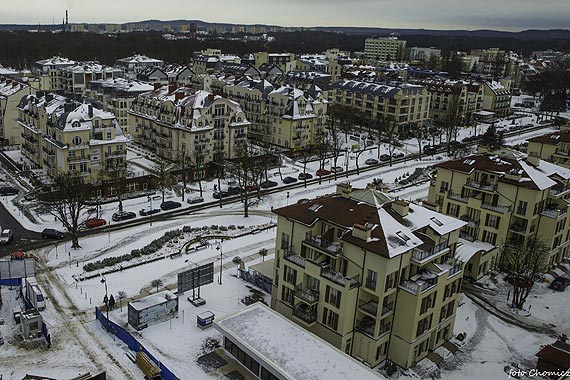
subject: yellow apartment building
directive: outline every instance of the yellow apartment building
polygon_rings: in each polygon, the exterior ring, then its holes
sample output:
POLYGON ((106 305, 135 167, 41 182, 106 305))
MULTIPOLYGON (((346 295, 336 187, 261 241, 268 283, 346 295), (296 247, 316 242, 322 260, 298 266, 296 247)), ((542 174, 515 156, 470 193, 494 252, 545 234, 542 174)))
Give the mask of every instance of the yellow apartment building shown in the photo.
POLYGON ((544 160, 551 162, 555 164, 566 168, 570 168, 570 130, 562 130, 559 132, 551 133, 535 137, 528 140, 527 153, 539 157, 544 160))
POLYGON ((348 184, 339 184, 336 193, 275 210, 278 219, 271 307, 291 320, 327 341, 336 347, 370 366, 375 366, 388 359, 405 368, 412 366, 453 336, 456 309, 463 275, 463 263, 455 258, 460 229, 467 223, 402 200, 394 200, 385 194, 373 189, 354 189, 348 184))

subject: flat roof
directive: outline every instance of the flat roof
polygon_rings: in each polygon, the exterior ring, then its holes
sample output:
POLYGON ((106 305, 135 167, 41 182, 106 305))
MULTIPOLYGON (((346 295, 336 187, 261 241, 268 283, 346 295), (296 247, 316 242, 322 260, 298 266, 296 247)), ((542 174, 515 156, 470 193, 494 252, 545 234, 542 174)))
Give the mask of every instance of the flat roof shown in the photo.
POLYGON ((334 347, 315 335, 305 330, 267 306, 260 303, 256 303, 236 313, 224 317, 214 322, 215 328, 238 345, 241 345, 260 359, 260 364, 288 380, 345 380, 349 379, 366 380, 386 379, 382 375, 372 370, 334 347))
POLYGON ((139 311, 154 306, 159 305, 169 300, 173 299, 178 298, 175 294, 167 290, 154 294, 145 297, 128 303, 136 310, 139 311))
POLYGON ((270 259, 263 262, 252 265, 248 268, 259 273, 264 276, 273 280, 274 264, 274 259, 270 259))

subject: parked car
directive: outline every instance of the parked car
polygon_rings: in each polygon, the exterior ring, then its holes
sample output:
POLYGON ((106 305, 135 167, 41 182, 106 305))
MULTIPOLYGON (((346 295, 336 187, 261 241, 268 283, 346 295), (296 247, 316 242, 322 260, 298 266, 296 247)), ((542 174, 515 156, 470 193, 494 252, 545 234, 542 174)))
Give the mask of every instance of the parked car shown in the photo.
POLYGON ((213 194, 213 198, 218 199, 229 196, 230 195, 228 191, 222 190, 221 192, 219 191, 215 191, 213 194))
POLYGON ((298 175, 298 179, 301 180, 306 180, 304 179, 308 180, 313 178, 313 176, 311 174, 307 173, 301 173, 298 175))
POLYGON ((344 169, 343 168, 339 166, 336 166, 331 168, 331 172, 335 173, 342 172, 344 169))
POLYGON ((242 189, 238 186, 230 186, 227 191, 229 195, 238 195, 242 193, 242 189))
POLYGON ((107 224, 105 223, 107 223, 105 219, 97 218, 89 218, 91 219, 87 219, 84 224, 86 228, 93 228, 102 226, 107 224))
POLYGON ((307 198, 302 198, 298 200, 297 203, 297 204, 301 204, 304 203, 309 202, 309 199, 307 198))
POLYGON ((283 183, 288 184, 294 183, 297 182, 297 179, 293 177, 288 176, 288 177, 283 178, 283 183))
POLYGON ((139 213, 140 216, 147 216, 155 214, 160 212, 162 210, 158 209, 144 209, 144 208, 140 210, 139 213))
POLYGON ((249 192, 256 191, 258 190, 258 186, 256 185, 248 185, 247 184, 246 189, 249 192))
POLYGON ((321 168, 316 171, 316 175, 319 176, 324 176, 332 174, 330 173, 332 172, 326 169, 321 168))
POLYGON ((379 163, 380 162, 376 159, 372 158, 369 158, 365 160, 365 164, 370 165, 374 165, 379 163))
POLYGON ((393 159, 402 158, 406 155, 402 152, 394 152, 392 155, 393 159))
POLYGON ((423 148, 423 153, 431 155, 436 153, 436 148, 434 146, 428 145, 423 148))
POLYGON ((54 229, 47 228, 42 231, 42 238, 47 239, 57 239, 59 240, 64 238, 65 236, 66 235, 62 232, 54 229))
POLYGON ((195 196, 197 197, 188 198, 187 202, 190 204, 195 204, 200 203, 204 201, 204 198, 199 196, 195 196))
POLYGON ((265 189, 273 187, 278 186, 278 183, 274 181, 269 180, 262 182, 260 185, 260 187, 265 189))
POLYGON ((119 211, 121 212, 117 212, 112 215, 112 220, 115 221, 120 221, 132 219, 136 217, 136 214, 133 212, 119 211))
POLYGON ((181 207, 181 203, 180 202, 172 201, 166 201, 162 203, 160 207, 163 210, 169 210, 181 207))
POLYGON ((380 161, 390 161, 390 155, 388 154, 383 154, 379 157, 380 161))
POLYGON ((0 244, 5 245, 3 244, 8 244, 12 241, 13 237, 13 233, 12 230, 8 229, 4 229, 0 234, 0 244))
POLYGON ((558 276, 560 277, 557 277, 550 283, 549 288, 559 291, 564 291, 566 287, 570 286, 570 279, 564 277, 558 276))
POLYGON ((0 188, 0 195, 4 196, 17 195, 19 192, 20 191, 16 188, 8 186, 3 186, 1 187, 0 188))

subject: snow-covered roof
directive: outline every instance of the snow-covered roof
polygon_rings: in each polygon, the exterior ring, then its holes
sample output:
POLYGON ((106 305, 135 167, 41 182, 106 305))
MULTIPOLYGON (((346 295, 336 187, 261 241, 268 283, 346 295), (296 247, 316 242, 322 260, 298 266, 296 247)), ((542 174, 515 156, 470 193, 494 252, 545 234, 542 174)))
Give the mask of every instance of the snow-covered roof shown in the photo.
POLYGON ((459 238, 457 243, 456 248, 455 258, 460 261, 466 263, 477 253, 481 251, 485 252, 489 252, 496 247, 492 244, 480 241, 476 241, 472 242, 461 238, 459 238))
POLYGON ((11 79, 4 80, 4 78, 0 78, 0 97, 8 97, 15 94, 21 90, 28 87, 29 86, 25 84, 11 79))
POLYGON ((132 56, 118 59, 117 62, 126 63, 126 64, 131 63, 155 64, 160 64, 164 63, 164 61, 146 56, 147 55, 134 55, 132 56))
POLYGON ((36 62, 36 64, 43 66, 67 66, 74 65, 76 62, 73 60, 64 57, 56 56, 55 56, 50 58, 42 60, 36 62))
POLYGON ((104 88, 111 89, 118 91, 130 92, 135 93, 140 93, 150 91, 154 89, 154 86, 148 83, 140 81, 133 80, 122 78, 110 78, 108 79, 97 80, 89 82, 93 85, 98 85, 104 88))
POLYGON ((345 380, 349 379, 366 380, 377 380, 385 378, 334 347, 320 338, 295 324, 263 304, 257 303, 236 313, 214 321, 215 328, 245 350, 251 353, 260 364, 288 380, 345 380))
POLYGON ((17 75, 18 73, 18 72, 10 68, 2 67, 4 66, 0 65, 0 75, 17 75))
POLYGON ((129 305, 138 311, 154 306, 159 305, 169 300, 178 298, 175 294, 167 290, 158 293, 152 294, 146 297, 130 302, 129 305))

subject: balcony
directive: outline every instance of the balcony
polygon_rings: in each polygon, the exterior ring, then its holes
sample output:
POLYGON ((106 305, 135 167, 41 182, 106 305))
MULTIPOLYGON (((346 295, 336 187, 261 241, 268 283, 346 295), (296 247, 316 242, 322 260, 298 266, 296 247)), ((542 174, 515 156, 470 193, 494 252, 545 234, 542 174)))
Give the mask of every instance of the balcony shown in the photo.
POLYGON ((328 268, 327 266, 322 266, 320 276, 329 280, 343 287, 349 284, 351 289, 359 284, 359 277, 358 275, 351 278, 346 277, 340 273, 328 268))
POLYGON ((477 228, 479 225, 479 220, 476 220, 472 217, 468 215, 463 215, 459 218, 463 221, 467 222, 467 226, 473 228, 477 228))
POLYGON ((568 194, 570 192, 570 188, 553 188, 549 189, 549 195, 553 197, 558 198, 568 194))
POLYGON ((375 334, 375 326, 376 322, 374 318, 369 317, 365 317, 361 320, 357 322, 355 328, 362 333, 371 337, 374 338, 375 334))
POLYGON ((333 242, 321 237, 322 236, 316 236, 309 232, 305 235, 305 242, 310 245, 326 252, 336 257, 340 256, 342 254, 343 246, 342 242, 333 242))
POLYGON ((296 286, 294 296, 307 304, 312 305, 318 303, 320 295, 318 291, 312 289, 304 288, 303 289, 302 284, 300 284, 296 286))
POLYGON ((295 307, 293 310, 292 314, 306 323, 310 325, 314 324, 317 320, 317 314, 316 310, 313 310, 305 309, 301 307, 295 307))
POLYGON ((467 203, 468 201, 469 200, 465 197, 463 197, 459 194, 453 193, 454 192, 450 191, 448 193, 448 198, 450 199, 464 203, 467 203))
POLYGON ((110 152, 105 152, 105 157, 108 158, 114 158, 125 157, 126 155, 126 150, 122 151, 115 151, 108 153, 110 152))
POLYGON ((284 259, 297 265, 303 268, 305 268, 305 258, 301 256, 296 255, 294 252, 288 251, 284 251, 284 259))
POLYGON ((467 181, 466 186, 478 189, 479 190, 491 192, 496 192, 497 190, 497 185, 489 183, 490 182, 485 182, 467 181))
POLYGON ((540 214, 540 215, 545 216, 552 218, 558 218, 562 216, 566 215, 567 209, 568 208, 545 208, 540 214))
POLYGON ((364 312, 370 315, 375 317, 377 315, 379 303, 375 301, 369 301, 367 302, 359 301, 359 305, 358 308, 362 310, 364 312))
POLYGON ((481 208, 491 211, 503 214, 508 213, 512 212, 511 211, 510 207, 506 206, 492 205, 485 203, 481 203, 481 208))
POLYGON ((89 161, 90 159, 90 155, 88 155, 81 157, 82 156, 76 157, 78 156, 69 156, 68 158, 68 162, 80 162, 89 161))
POLYGON ((448 274, 448 278, 449 278, 462 271, 462 267, 461 263, 460 263, 453 265, 449 270, 448 274))
POLYGON ((422 263, 431 258, 433 258, 448 251, 449 249, 446 243, 441 243, 431 248, 433 249, 426 250, 418 248, 414 248, 412 255, 412 260, 418 263, 422 263))
POLYGON ((511 226, 509 228, 511 231, 525 235, 527 231, 527 226, 525 226, 517 224, 511 224, 511 226))
POLYGON ((390 313, 394 310, 394 302, 390 302, 390 303, 385 304, 382 306, 381 317, 383 317, 390 313))

